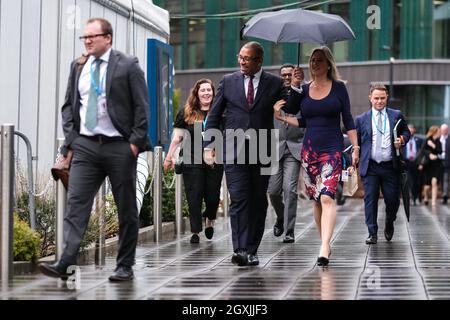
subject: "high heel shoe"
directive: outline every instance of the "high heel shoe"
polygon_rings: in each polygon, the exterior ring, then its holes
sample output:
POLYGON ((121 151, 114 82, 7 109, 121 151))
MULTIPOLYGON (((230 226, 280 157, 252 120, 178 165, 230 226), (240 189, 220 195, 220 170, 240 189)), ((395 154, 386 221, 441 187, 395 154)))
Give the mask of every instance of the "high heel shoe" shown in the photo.
POLYGON ((328 258, 319 256, 317 259, 317 265, 320 266, 324 266, 322 267, 328 266, 329 262, 329 259, 328 258))

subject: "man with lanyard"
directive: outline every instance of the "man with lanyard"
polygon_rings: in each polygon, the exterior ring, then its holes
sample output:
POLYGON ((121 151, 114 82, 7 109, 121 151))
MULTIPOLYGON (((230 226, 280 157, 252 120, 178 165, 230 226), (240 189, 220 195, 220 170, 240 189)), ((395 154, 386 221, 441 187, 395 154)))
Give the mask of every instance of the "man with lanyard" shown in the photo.
POLYGON ((95 195, 107 176, 110 180, 119 218, 119 245, 115 272, 109 277, 109 281, 126 281, 134 278, 132 266, 134 265, 139 226, 139 222, 136 198, 136 173, 137 157, 139 153, 150 149, 150 143, 147 136, 148 116, 148 93, 146 81, 137 59, 112 49, 113 31, 111 24, 107 20, 100 18, 94 18, 87 21, 83 34, 80 38, 86 49, 88 57, 84 56, 72 63, 65 101, 62 107, 62 121, 65 138, 65 154, 69 150, 73 153, 68 190, 67 209, 64 221, 64 240, 65 246, 60 260, 53 264, 43 264, 39 266, 42 273, 50 277, 67 278, 69 267, 77 264, 77 253, 87 227, 95 195))
POLYGON ((387 241, 392 239, 394 232, 394 223, 399 206, 399 185, 400 181, 399 170, 399 157, 396 150, 409 141, 410 133, 405 120, 401 112, 386 107, 388 95, 386 86, 379 84, 373 84, 370 88, 369 99, 371 103, 371 109, 356 118, 356 125, 359 144, 361 148, 360 163, 360 173, 364 186, 365 219, 369 234, 365 244, 376 244, 378 228, 377 222, 379 193, 381 188, 386 206, 386 214, 384 234, 387 241), (397 124, 397 137, 394 141, 394 128, 397 124))

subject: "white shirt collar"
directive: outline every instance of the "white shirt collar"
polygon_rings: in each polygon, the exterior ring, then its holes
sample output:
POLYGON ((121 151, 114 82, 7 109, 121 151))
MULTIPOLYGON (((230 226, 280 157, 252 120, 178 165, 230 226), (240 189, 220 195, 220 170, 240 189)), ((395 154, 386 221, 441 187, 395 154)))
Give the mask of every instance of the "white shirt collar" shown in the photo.
POLYGON ((386 112, 386 107, 379 111, 373 107, 372 108, 372 113, 376 116, 377 116, 379 112, 380 112, 382 116, 384 116, 386 112))
MULTIPOLYGON (((100 58, 103 62, 107 62, 108 64, 110 56, 112 48, 109 48, 100 58)), ((89 58, 91 64, 96 58, 94 57, 96 56, 91 55, 89 58)))
MULTIPOLYGON (((254 78, 253 80, 259 81, 260 78, 262 73, 262 67, 258 72, 254 74, 254 78)), ((247 78, 251 78, 250 77, 249 75, 245 75, 246 80, 247 78)))

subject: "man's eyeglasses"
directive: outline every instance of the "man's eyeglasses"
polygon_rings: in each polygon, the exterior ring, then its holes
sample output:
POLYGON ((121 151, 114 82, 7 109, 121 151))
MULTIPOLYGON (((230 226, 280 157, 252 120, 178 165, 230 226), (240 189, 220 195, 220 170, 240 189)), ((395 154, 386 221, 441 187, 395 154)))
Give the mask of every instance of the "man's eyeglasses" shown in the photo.
POLYGON ((236 56, 238 60, 239 61, 243 61, 248 62, 253 61, 257 59, 257 57, 244 57, 238 54, 237 56, 236 54, 236 56))
POLYGON ((84 42, 88 40, 93 40, 97 37, 101 36, 105 36, 109 34, 103 33, 102 34, 98 34, 85 36, 80 36, 79 39, 80 41, 84 42))
POLYGON ((285 78, 286 77, 290 78, 291 76, 292 78, 292 74, 291 73, 287 73, 285 74, 281 74, 281 77, 285 78))

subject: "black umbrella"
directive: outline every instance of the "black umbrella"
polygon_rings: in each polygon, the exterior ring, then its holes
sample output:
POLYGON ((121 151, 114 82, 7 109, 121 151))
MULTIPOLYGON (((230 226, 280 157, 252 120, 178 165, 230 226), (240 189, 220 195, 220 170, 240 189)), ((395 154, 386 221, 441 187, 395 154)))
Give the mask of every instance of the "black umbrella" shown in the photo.
MULTIPOLYGON (((400 157, 400 153, 399 149, 396 149, 396 153, 398 157, 399 161, 400 177, 400 190, 403 202, 404 209, 406 216, 408 222, 409 222, 410 212, 410 198, 408 178, 407 169, 405 161, 400 157)), ((403 119, 399 119, 394 128, 393 132, 394 136, 394 139, 397 139, 397 127, 402 120, 403 119)))
MULTIPOLYGON (((288 42, 299 43, 313 43, 323 45, 338 41, 355 39, 354 33, 344 19, 337 15, 317 12, 308 10, 298 9, 288 9, 270 12, 263 12, 255 15, 246 23, 242 30, 242 36, 251 37, 267 40, 278 43, 284 43, 288 42)), ((300 49, 298 55, 300 54, 300 49)))

